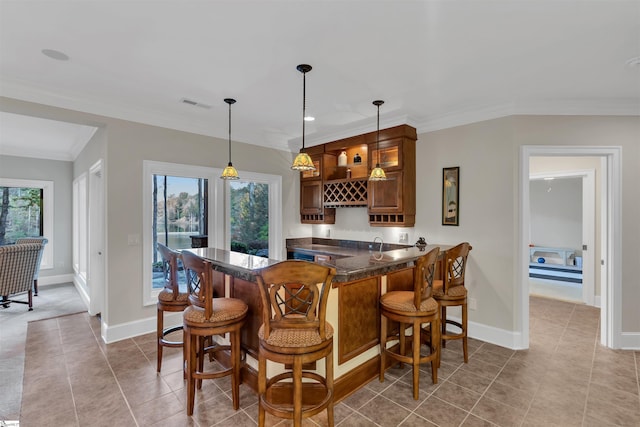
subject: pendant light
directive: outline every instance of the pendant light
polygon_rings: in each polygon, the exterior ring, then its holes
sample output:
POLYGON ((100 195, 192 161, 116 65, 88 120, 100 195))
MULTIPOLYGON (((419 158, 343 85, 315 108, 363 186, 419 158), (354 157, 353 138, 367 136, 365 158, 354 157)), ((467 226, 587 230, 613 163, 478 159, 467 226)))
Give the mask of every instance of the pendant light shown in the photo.
POLYGON ((302 146, 293 163, 290 169, 302 171, 316 170, 316 169, 309 155, 305 151, 305 128, 306 106, 306 73, 312 70, 312 66, 305 64, 301 64, 296 67, 298 71, 303 72, 303 113, 302 142, 302 146))
POLYGON ((229 138, 228 142, 229 154, 229 159, 228 166, 224 169, 220 178, 226 180, 236 180, 240 178, 237 171, 233 166, 231 160, 231 105, 237 101, 235 99, 227 98, 223 101, 229 105, 229 138))
POLYGON ((373 105, 376 105, 378 110, 377 113, 377 127, 376 150, 377 157, 376 160, 376 165, 374 169, 372 169, 369 181, 383 181, 387 179, 386 175, 384 171, 380 166, 379 160, 380 158, 379 146, 380 128, 379 120, 380 112, 379 114, 380 105, 384 104, 384 101, 380 100, 375 100, 377 101, 373 101, 373 105))

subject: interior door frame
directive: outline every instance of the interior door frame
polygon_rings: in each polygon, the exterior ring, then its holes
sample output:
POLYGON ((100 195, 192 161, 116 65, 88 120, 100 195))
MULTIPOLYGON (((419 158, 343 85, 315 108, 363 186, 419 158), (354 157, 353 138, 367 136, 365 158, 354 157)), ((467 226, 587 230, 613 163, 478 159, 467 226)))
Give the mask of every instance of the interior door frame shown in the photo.
POLYGON ((622 216, 621 201, 621 185, 622 181, 621 160, 622 147, 618 146, 597 147, 593 146, 546 146, 524 145, 520 147, 519 206, 519 233, 517 237, 517 249, 520 261, 516 269, 520 284, 516 293, 516 312, 520 314, 518 333, 521 340, 519 348, 529 348, 529 291, 528 270, 529 260, 528 241, 530 220, 529 167, 530 157, 545 157, 552 156, 569 157, 588 156, 601 158, 603 167, 601 182, 602 213, 601 217, 603 232, 601 239, 601 332, 600 341, 602 345, 611 348, 620 348, 622 340, 621 327, 622 320, 621 281, 621 252, 622 248, 621 229, 622 216))
POLYGON ((106 298, 105 294, 106 272, 106 236, 105 211, 105 194, 103 170, 103 162, 101 158, 90 168, 89 178, 88 207, 89 211, 88 220, 88 264, 89 312, 92 316, 104 312, 106 298))
POLYGON ((545 178, 581 178, 582 182, 582 242, 583 248, 586 244, 587 250, 582 251, 583 262, 582 277, 582 301, 586 304, 592 306, 596 306, 595 295, 595 227, 595 213, 596 209, 595 192, 595 170, 591 169, 579 170, 575 170, 546 172, 537 174, 530 174, 530 180, 541 180, 545 178))

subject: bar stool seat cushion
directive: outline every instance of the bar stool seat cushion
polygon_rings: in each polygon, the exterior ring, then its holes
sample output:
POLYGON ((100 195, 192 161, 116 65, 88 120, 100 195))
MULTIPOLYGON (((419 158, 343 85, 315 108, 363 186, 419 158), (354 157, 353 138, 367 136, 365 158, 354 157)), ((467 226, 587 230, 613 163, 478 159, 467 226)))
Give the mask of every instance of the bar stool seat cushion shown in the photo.
POLYGON ((172 290, 163 289, 158 295, 158 301, 164 303, 179 302, 182 304, 186 304, 188 300, 188 293, 184 293, 180 292, 174 301, 174 295, 172 290))
POLYGON ((421 302, 419 312, 416 308, 414 302, 414 291, 392 291, 383 295, 380 300, 381 305, 386 309, 401 313, 414 313, 417 315, 426 315, 434 313, 438 310, 438 303, 432 298, 427 298, 421 302))
POLYGON ((463 285, 458 285, 450 287, 446 296, 443 291, 443 282, 439 280, 434 280, 434 286, 433 297, 438 299, 447 300, 453 300, 462 299, 466 298, 467 294, 467 288, 463 285))
POLYGON ((260 327, 258 333, 259 339, 264 341, 267 345, 275 347, 297 348, 304 347, 309 347, 319 345, 333 338, 333 327, 327 322, 325 322, 325 328, 327 340, 323 341, 318 332, 318 328, 284 329, 274 329, 272 330, 268 339, 264 340, 264 325, 260 327))
POLYGON ((191 304, 184 312, 184 321, 187 323, 201 324, 206 323, 216 323, 232 321, 244 317, 248 310, 248 305, 241 300, 233 298, 214 298, 213 303, 213 315, 208 319, 205 317, 205 309, 191 304))

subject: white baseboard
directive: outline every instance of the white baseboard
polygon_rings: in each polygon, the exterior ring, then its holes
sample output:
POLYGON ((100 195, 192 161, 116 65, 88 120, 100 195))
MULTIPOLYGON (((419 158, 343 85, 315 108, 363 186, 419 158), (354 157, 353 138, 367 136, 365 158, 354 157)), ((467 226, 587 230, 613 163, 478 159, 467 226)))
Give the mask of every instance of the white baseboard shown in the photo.
MULTIPOLYGON (((468 321, 468 329, 467 331, 468 337, 476 339, 504 347, 516 350, 525 349, 527 348, 522 341, 522 335, 518 332, 506 330, 478 323, 470 321, 468 321)), ((458 322, 462 319, 447 315, 447 318, 458 322)))
POLYGON ((38 277, 38 287, 43 286, 47 286, 57 284, 68 283, 73 282, 75 276, 71 273, 61 275, 38 277))
POLYGON ((640 351, 640 333, 622 332, 620 341, 621 349, 628 350, 633 350, 640 351))
MULTIPOLYGON (((149 333, 156 333, 157 323, 157 318, 155 316, 121 324, 110 326, 103 321, 101 329, 101 334, 104 341, 108 344, 126 339, 131 338, 149 333)), ((174 326, 181 325, 183 321, 182 312, 164 312, 164 328, 174 326)))

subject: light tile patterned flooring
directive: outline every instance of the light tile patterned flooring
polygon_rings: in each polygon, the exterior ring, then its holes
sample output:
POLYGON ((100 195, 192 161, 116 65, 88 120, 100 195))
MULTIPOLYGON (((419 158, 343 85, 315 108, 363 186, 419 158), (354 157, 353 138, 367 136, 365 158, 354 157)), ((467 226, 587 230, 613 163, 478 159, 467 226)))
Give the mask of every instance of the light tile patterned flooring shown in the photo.
MULTIPOLYGON (((469 364, 462 363, 461 345, 449 344, 443 352, 438 385, 431 384, 429 365, 424 366, 420 382, 420 400, 412 400, 410 368, 388 370, 384 384, 374 380, 335 406, 335 421, 337 426, 552 426, 640 426, 640 388, 638 374, 640 367, 640 352, 609 350, 598 345, 599 309, 581 305, 531 296, 531 348, 526 351, 515 351, 471 339, 469 364)), ((26 351, 21 427, 50 425, 63 426, 255 426, 257 417, 257 400, 252 391, 242 385, 240 411, 232 411, 228 378, 205 382, 197 397, 194 417, 185 416, 185 394, 181 370, 180 349, 167 349, 161 376, 155 373, 155 336, 151 334, 108 345, 99 341, 99 321, 85 313, 30 323, 26 351)), ((304 421, 307 426, 326 425, 326 414, 304 421)), ((292 423, 267 417, 268 425, 288 426, 292 423)))

